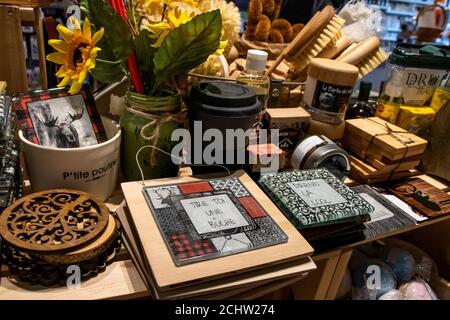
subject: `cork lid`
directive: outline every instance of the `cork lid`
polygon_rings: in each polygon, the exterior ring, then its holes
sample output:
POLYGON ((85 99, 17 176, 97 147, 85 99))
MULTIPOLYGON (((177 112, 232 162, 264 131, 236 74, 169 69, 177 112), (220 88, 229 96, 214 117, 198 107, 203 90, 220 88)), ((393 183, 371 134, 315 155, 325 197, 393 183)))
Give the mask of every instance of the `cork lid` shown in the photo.
POLYGON ((307 71, 308 75, 319 80, 327 83, 331 83, 336 85, 349 86, 354 86, 358 78, 358 74, 359 72, 358 68, 354 66, 347 63, 336 61, 331 59, 319 58, 314 58, 310 63, 307 71))

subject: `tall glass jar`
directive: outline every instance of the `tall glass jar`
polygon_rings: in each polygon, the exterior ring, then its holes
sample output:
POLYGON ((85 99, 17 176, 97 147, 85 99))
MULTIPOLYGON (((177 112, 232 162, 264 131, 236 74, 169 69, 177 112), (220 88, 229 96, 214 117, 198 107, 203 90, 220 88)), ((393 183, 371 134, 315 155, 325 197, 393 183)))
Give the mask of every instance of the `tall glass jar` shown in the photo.
POLYGON ((136 160, 136 153, 144 146, 151 146, 141 150, 138 157, 141 168, 145 179, 151 179, 176 176, 180 167, 174 163, 172 157, 169 155, 178 141, 171 142, 171 135, 174 130, 184 127, 184 117, 181 111, 181 98, 179 92, 175 93, 174 90, 164 90, 162 96, 147 96, 128 91, 126 95, 126 107, 120 120, 122 131, 121 160, 121 165, 123 174, 126 181, 134 181, 142 179, 136 160), (155 148, 161 149, 169 154, 166 154, 155 148))

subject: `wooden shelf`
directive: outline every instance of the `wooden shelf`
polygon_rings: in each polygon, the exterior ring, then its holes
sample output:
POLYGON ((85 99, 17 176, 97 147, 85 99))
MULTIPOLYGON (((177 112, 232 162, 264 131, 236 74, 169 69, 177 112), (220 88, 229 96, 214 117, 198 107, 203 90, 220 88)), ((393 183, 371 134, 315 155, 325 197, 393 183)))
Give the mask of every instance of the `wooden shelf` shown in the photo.
POLYGON ((23 7, 46 7, 50 5, 52 1, 50 0, 0 0, 0 5, 11 5, 23 7))

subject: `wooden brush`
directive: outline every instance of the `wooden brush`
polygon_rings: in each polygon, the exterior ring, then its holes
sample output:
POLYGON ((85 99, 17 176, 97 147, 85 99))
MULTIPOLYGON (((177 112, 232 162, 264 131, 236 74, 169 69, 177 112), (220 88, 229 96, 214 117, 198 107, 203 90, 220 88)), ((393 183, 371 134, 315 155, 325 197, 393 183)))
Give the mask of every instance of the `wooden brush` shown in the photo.
POLYGON ((346 49, 352 44, 352 41, 344 36, 340 38, 334 43, 330 43, 323 51, 319 53, 318 58, 324 58, 333 59, 341 53, 346 49))
POLYGON ((316 13, 300 32, 283 51, 278 57, 276 61, 266 73, 268 77, 283 60, 293 61, 296 65, 296 69, 301 72, 310 60, 318 55, 322 49, 326 47, 331 41, 336 39, 342 26, 345 21, 336 15, 333 6, 326 6, 324 9, 316 13))
POLYGON ((373 36, 368 39, 352 45, 339 56, 336 60, 354 65, 359 68, 359 78, 361 78, 373 70, 377 67, 382 63, 388 59, 388 54, 384 50, 380 48, 380 42, 379 37, 373 36))

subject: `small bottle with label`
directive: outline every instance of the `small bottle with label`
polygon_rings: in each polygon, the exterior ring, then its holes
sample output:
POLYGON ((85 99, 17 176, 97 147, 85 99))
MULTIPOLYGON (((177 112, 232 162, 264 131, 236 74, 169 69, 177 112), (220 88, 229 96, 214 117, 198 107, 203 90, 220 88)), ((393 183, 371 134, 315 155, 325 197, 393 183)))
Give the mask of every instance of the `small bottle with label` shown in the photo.
POLYGON ((269 96, 270 83, 270 79, 265 75, 265 68, 268 56, 267 52, 260 50, 248 50, 247 55, 245 70, 239 75, 237 79, 237 83, 245 85, 250 87, 255 90, 257 96, 261 103, 261 110, 257 116, 257 122, 261 122, 264 117, 265 112, 269 96))
POLYGON ((361 81, 359 89, 358 101, 349 107, 346 114, 346 119, 362 118, 369 117, 373 117, 374 113, 373 107, 368 103, 369 99, 372 83, 366 82, 361 81))
POLYGON ((394 69, 388 81, 385 85, 382 93, 378 101, 377 110, 375 116, 379 117, 391 123, 395 124, 397 120, 401 105, 403 104, 402 90, 403 90, 404 75, 402 71, 394 69))

